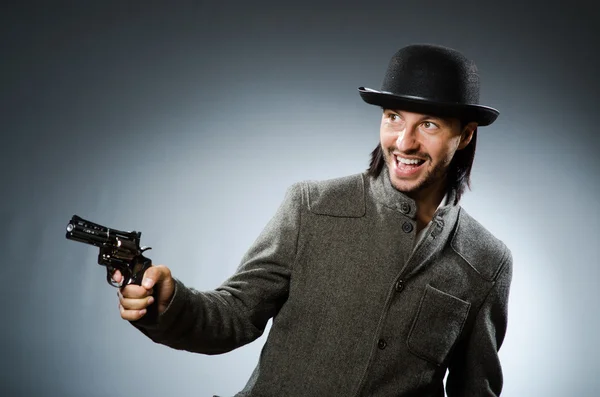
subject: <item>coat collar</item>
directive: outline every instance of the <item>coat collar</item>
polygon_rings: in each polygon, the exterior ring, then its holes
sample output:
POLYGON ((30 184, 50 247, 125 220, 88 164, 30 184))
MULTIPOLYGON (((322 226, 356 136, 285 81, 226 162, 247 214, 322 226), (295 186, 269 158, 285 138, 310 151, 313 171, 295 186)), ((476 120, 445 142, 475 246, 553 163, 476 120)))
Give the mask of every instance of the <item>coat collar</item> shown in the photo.
MULTIPOLYGON (((437 209, 422 241, 410 254, 401 271, 402 277, 406 279, 418 273, 431 264, 443 248, 452 237, 461 207, 455 203, 456 191, 450 191, 445 204, 437 209)), ((399 212, 410 218, 414 223, 416 216, 416 204, 414 200, 394 188, 391 184, 387 167, 384 166, 379 176, 371 181, 371 187, 375 200, 386 207, 399 212)))
MULTIPOLYGON (((393 187, 390 180, 389 171, 386 165, 384 165, 380 174, 372 183, 373 190, 375 198, 382 204, 389 208, 400 212, 414 220, 416 218, 417 206, 415 200, 393 187)), ((434 215, 434 219, 439 216, 443 218, 458 206, 455 202, 457 191, 453 190, 448 193, 446 202, 437 209, 434 215)))

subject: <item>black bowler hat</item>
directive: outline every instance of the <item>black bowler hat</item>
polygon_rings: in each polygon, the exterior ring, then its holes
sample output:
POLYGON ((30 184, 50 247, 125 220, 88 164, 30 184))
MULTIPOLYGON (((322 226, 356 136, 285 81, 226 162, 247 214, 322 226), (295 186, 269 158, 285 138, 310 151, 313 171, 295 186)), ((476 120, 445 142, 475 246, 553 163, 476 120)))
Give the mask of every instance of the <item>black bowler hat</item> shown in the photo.
POLYGON ((426 44, 404 46, 391 59, 380 91, 363 87, 359 88, 360 95, 365 102, 385 108, 402 110, 442 117, 456 117, 467 122, 476 121, 480 127, 492 124, 499 114, 498 110, 479 104, 480 81, 475 64, 458 51, 445 47, 426 44))

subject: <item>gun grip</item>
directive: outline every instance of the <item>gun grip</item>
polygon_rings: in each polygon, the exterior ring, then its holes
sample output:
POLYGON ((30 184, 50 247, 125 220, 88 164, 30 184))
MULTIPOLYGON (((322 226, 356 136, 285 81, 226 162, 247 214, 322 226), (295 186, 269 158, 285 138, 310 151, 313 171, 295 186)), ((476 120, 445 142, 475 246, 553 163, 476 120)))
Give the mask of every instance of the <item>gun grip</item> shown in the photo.
POLYGON ((138 255, 134 264, 132 272, 131 279, 130 284, 142 285, 141 284, 145 271, 152 266, 152 261, 148 258, 142 255, 138 255))

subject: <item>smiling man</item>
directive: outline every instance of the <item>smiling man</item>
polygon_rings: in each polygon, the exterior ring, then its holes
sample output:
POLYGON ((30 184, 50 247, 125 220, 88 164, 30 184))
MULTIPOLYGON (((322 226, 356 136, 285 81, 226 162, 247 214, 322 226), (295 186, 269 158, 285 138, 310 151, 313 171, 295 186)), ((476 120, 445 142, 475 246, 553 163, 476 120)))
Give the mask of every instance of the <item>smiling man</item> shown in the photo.
POLYGON ((446 391, 449 396, 499 396, 503 386, 502 371, 498 355, 507 328, 507 305, 512 272, 512 257, 509 249, 476 221, 458 204, 470 180, 478 128, 492 123, 498 115, 497 110, 479 104, 479 79, 475 65, 456 50, 434 45, 412 45, 399 50, 391 59, 381 90, 359 88, 360 96, 368 103, 383 108, 379 144, 373 152, 367 172, 326 181, 307 181, 292 185, 278 211, 243 258, 237 272, 213 291, 198 292, 172 277, 170 269, 162 265, 147 269, 142 286, 128 285, 119 292, 120 315, 157 343, 204 354, 222 354, 255 340, 262 334, 269 319, 274 321, 253 375, 238 396, 382 396, 444 396, 443 379, 448 372, 446 391))
POLYGON ((384 109, 380 132, 381 146, 378 150, 382 153, 390 174, 391 184, 398 190, 413 198, 417 203, 417 230, 420 231, 432 219, 434 211, 445 195, 449 184, 447 176, 453 158, 457 150, 462 150, 470 143, 477 126, 476 122, 470 122, 464 127, 457 118, 443 118, 398 110, 384 109))

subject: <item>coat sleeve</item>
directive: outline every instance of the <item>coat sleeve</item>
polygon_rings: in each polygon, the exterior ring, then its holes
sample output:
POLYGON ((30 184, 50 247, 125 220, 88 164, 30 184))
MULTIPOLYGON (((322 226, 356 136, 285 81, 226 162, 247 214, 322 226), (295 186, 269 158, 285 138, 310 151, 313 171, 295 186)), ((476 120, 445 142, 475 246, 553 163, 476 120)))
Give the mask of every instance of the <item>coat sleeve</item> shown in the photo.
POLYGON ((470 335, 457 346, 450 363, 446 387, 447 397, 486 396, 500 396, 503 384, 503 375, 498 353, 504 339, 507 327, 508 304, 509 292, 512 276, 512 256, 507 247, 505 260, 500 272, 476 316, 470 335))
POLYGON ((148 314, 132 324, 153 341, 177 349, 206 354, 218 354, 227 352, 251 342, 261 336, 269 319, 276 315, 288 296, 291 271, 295 260, 300 232, 302 200, 302 189, 300 184, 294 184, 287 190, 285 199, 260 235, 244 256, 235 274, 213 291, 201 292, 185 286, 180 280, 176 280, 175 293, 167 309, 159 316, 148 314))

